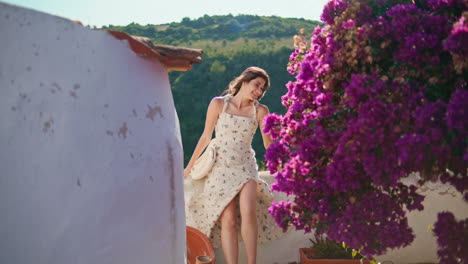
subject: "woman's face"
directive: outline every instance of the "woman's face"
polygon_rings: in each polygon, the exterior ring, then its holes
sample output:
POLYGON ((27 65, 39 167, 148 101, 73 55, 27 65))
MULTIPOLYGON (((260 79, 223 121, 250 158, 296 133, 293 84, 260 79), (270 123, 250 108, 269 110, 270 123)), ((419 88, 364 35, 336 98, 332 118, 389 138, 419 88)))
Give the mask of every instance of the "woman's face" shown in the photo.
POLYGON ((266 83, 264 79, 260 77, 256 77, 258 78, 253 79, 249 82, 245 82, 241 89, 242 90, 244 90, 245 95, 251 99, 252 100, 258 100, 258 98, 262 95, 264 90, 265 84, 266 83))

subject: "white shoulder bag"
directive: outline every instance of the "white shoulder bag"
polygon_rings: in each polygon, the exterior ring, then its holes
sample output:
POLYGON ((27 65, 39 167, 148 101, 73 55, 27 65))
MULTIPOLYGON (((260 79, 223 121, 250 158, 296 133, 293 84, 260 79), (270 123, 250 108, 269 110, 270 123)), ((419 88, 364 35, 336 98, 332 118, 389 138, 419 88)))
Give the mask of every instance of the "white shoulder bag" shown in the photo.
POLYGON ((195 162, 189 174, 192 179, 198 180, 203 178, 207 176, 211 170, 215 162, 216 158, 215 140, 213 140, 215 139, 211 140, 204 152, 195 162))

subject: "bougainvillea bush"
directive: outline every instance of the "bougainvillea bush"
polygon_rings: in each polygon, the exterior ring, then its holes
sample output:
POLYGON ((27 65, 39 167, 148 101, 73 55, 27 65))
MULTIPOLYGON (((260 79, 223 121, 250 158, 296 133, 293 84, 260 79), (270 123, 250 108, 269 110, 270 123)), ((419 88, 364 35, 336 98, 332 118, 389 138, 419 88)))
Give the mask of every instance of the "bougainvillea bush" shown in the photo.
MULTIPOLYGON (((269 171, 277 174, 272 189, 294 196, 294 200, 273 203, 270 212, 282 228, 293 226, 297 229, 325 234, 331 239, 344 242, 352 248, 360 248, 366 255, 380 255, 391 249, 407 246, 415 239, 406 216, 407 211, 422 210, 424 197, 417 193, 417 186, 401 184, 401 179, 417 171, 422 182, 439 179, 454 186, 468 202, 467 150, 468 132, 468 88, 466 84, 468 65, 468 9, 466 0, 364 0, 358 1, 332 0, 324 8, 322 18, 324 25, 315 29, 307 50, 296 50, 290 57, 289 72, 295 75, 296 80, 287 84, 288 92, 282 98, 282 104, 288 109, 284 115, 271 114, 264 120, 265 130, 275 140, 265 154, 269 171)), ((450 212, 440 213, 434 229, 439 246, 440 263, 455 263, 457 258, 468 262, 466 246, 468 242, 468 220, 457 221, 450 212)))

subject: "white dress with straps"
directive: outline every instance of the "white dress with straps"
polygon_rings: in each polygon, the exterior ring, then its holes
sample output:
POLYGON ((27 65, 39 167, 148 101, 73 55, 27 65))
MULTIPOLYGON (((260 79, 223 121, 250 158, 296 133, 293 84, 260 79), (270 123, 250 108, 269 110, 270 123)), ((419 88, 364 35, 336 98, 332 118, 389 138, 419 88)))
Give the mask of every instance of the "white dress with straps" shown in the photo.
MULTIPOLYGON (((255 180, 257 184, 257 198, 258 242, 262 243, 274 239, 281 233, 281 229, 275 226, 273 218, 268 214, 268 208, 271 204, 273 197, 267 183, 258 178, 258 169, 255 157, 255 153, 251 146, 252 140, 258 126, 256 111, 258 103, 255 103, 253 117, 247 117, 230 114, 226 112, 228 101, 232 96, 224 96, 224 105, 215 127, 216 160, 211 171, 208 176, 200 180, 186 179, 184 184, 186 217, 187 225, 199 230, 209 237, 215 247, 220 247, 220 231, 221 225, 219 218, 224 209, 237 195, 248 180, 255 180)), ((239 210, 237 207, 238 217, 237 225, 241 224, 239 210)))

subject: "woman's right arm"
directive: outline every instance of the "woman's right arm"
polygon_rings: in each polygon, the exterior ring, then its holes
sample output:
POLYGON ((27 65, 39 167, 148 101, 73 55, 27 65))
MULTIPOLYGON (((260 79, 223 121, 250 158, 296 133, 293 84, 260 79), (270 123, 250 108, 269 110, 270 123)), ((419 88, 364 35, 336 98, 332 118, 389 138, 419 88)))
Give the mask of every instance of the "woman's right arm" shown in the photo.
POLYGON ((197 144, 190 160, 187 166, 184 170, 184 177, 187 177, 193 165, 198 158, 209 143, 211 141, 213 132, 218 118, 222 111, 223 106, 224 102, 222 97, 214 97, 211 101, 208 107, 206 118, 205 125, 203 132, 197 144))

